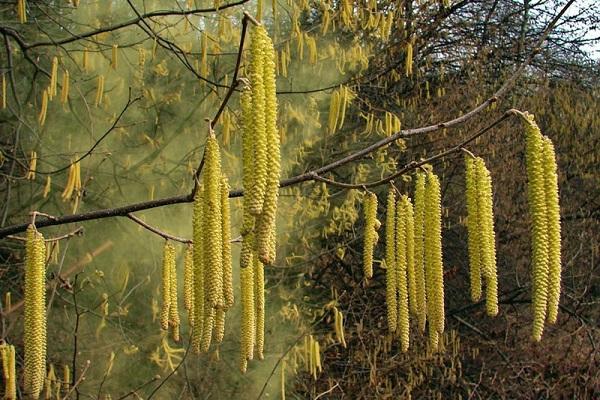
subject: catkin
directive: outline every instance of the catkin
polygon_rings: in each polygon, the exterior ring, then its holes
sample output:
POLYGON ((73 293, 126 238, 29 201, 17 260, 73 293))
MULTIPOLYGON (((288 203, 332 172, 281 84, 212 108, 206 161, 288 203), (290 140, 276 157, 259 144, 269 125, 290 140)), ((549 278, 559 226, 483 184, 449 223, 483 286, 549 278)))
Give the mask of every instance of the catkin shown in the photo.
POLYGON ((528 182, 528 200, 532 223, 531 239, 532 243, 532 303, 534 316, 533 320, 532 339, 540 342, 546 317, 548 293, 548 226, 543 159, 543 139, 540 131, 532 116, 527 115, 527 122, 525 128, 526 150, 526 162, 528 182))
POLYGON ((425 195, 424 232, 424 256, 426 276, 427 294, 427 305, 429 325, 430 331, 435 331, 439 334, 444 333, 444 295, 443 272, 441 233, 441 200, 440 185, 438 177, 430 171, 426 178, 425 195))
POLYGON ((192 347, 197 354, 200 350, 204 319, 204 257, 203 250, 204 246, 203 239, 203 200, 204 194, 203 187, 200 186, 195 195, 193 209, 193 278, 194 285, 193 296, 193 314, 192 347))
POLYGON ((482 158, 476 158, 478 207, 481 232, 481 251, 482 271, 486 284, 486 308, 488 316, 495 316, 498 312, 498 292, 495 239, 493 209, 493 200, 491 176, 482 158))
POLYGON ((255 328, 255 341, 256 347, 255 349, 258 360, 264 360, 264 339, 265 317, 265 304, 264 281, 264 266, 257 256, 254 260, 254 298, 255 328))
POLYGON ((543 145, 543 162, 545 194, 547 214, 547 233, 549 242, 548 249, 548 292, 547 321, 552 324, 556 322, 557 317, 561 286, 561 237, 560 214, 558 187, 557 167, 554 147, 552 141, 548 138, 544 136, 543 145))
POLYGON ((193 310, 194 283, 193 245, 191 244, 187 246, 184 258, 184 289, 183 293, 184 297, 184 308, 187 310, 193 310))
POLYGON ((6 344, 2 344, 0 347, 0 356, 1 354, 3 372, 5 384, 4 393, 4 400, 17 400, 16 389, 16 380, 15 357, 15 349, 13 345, 6 344))
POLYGON ((481 268, 481 256, 480 247, 481 233, 478 210, 477 177, 477 173, 474 159, 468 155, 465 158, 465 174, 466 196, 467 218, 468 242, 470 286, 471 299, 474 303, 480 300, 482 291, 481 268))
POLYGON ((48 93, 48 89, 45 89, 42 94, 42 98, 40 112, 38 115, 38 121, 41 127, 42 126, 46 123, 45 122, 47 114, 48 98, 49 94, 48 93))
POLYGON ((118 65, 118 44, 114 44, 112 45, 111 60, 111 68, 114 70, 116 70, 118 65))
POLYGON ((102 104, 102 102, 104 95, 104 87, 105 79, 103 75, 99 75, 98 77, 97 84, 97 88, 95 100, 95 106, 97 107, 102 104))
POLYGON ((26 5, 26 1, 24 0, 18 0, 17 5, 17 12, 19 20, 20 23, 23 24, 27 22, 26 5))
POLYGON ((231 223, 229 197, 229 193, 230 187, 227 179, 224 175, 221 179, 221 194, 222 230, 222 252, 223 274, 223 298, 224 302, 223 307, 226 310, 232 307, 234 302, 233 285, 232 260, 231 249, 231 223))
POLYGON ((256 245, 258 256, 262 263, 266 265, 271 265, 275 262, 276 252, 276 219, 279 183, 281 172, 280 136, 277 127, 277 108, 275 65, 275 51, 271 40, 265 30, 263 41, 263 78, 265 97, 265 107, 266 151, 268 163, 267 177, 262 212, 257 221, 256 234, 256 245))
POLYGON ((424 262, 424 222, 425 200, 425 174, 418 172, 416 175, 415 194, 414 221, 414 262, 416 286, 416 295, 418 326, 422 332, 425 330, 427 310, 426 288, 424 262))
POLYGON ((405 65, 405 74, 407 77, 413 74, 413 46, 411 41, 410 41, 406 44, 405 65))
POLYGON ((70 79, 69 72, 70 71, 66 70, 63 73, 62 83, 61 94, 61 103, 64 104, 68 101, 69 92, 70 88, 70 79))
POLYGON ((48 99, 51 100, 56 96, 57 92, 58 69, 58 59, 57 57, 53 57, 51 70, 50 85, 48 89, 48 99))
POLYGON ((172 250, 170 250, 171 254, 169 255, 170 259, 169 258, 170 267, 169 265, 170 278, 169 289, 170 293, 169 298, 169 324, 172 328, 173 338, 175 341, 179 341, 179 332, 180 322, 177 293, 178 295, 177 274, 175 256, 175 249, 171 246, 172 250))
POLYGON ((33 225, 29 225, 26 235, 25 278, 24 323, 24 393, 37 400, 44 384, 46 356, 46 324, 45 301, 45 245, 43 235, 37 231, 33 225))
POLYGON ((253 354, 255 334, 254 289, 254 269, 251 265, 240 269, 241 302, 242 308, 241 333, 240 343, 241 345, 241 362, 240 367, 243 373, 246 370, 247 361, 253 359, 253 354))
POLYGON ((244 197, 244 201, 249 201, 249 209, 252 214, 257 215, 261 213, 262 209, 267 181, 267 138, 265 109, 264 64, 264 42, 266 34, 265 28, 261 26, 251 31, 251 45, 250 49, 251 59, 249 67, 249 73, 252 99, 251 118, 252 123, 247 127, 251 128, 244 131, 244 135, 250 135, 254 154, 253 161, 253 186, 246 188, 247 192, 244 197))
POLYGON ((377 205, 377 198, 374 193, 368 192, 365 196, 363 207, 365 219, 364 236, 363 259, 363 270, 365 278, 371 279, 373 275, 373 254, 376 241, 375 235, 376 235, 377 205))
POLYGON ((397 319, 397 298, 396 265, 396 233, 395 229, 396 215, 396 202, 394 188, 390 188, 388 195, 386 213, 386 274, 386 295, 387 315, 388 329, 392 332, 396 331, 397 319))
POLYGON ((407 200, 407 196, 401 196, 396 207, 396 264, 398 295, 398 325, 397 330, 400 340, 402 352, 406 352, 409 347, 409 303, 408 294, 407 271, 407 242, 406 238, 407 234, 407 220, 406 216, 407 208, 406 204, 407 200))
POLYGON ((2 83, 1 81, 2 89, 1 108, 4 109, 7 107, 7 88, 6 73, 3 73, 2 76, 2 83))
POLYGON ((175 254, 175 250, 173 246, 170 242, 166 241, 163 250, 162 279, 162 288, 161 292, 162 296, 162 307, 160 320, 162 329, 167 330, 169 326, 169 322, 171 301, 171 285, 172 281, 171 274, 171 270, 173 266, 175 254))
POLYGON ((204 252, 205 284, 206 296, 205 303, 209 308, 222 307, 223 303, 222 226, 221 199, 220 183, 221 181, 221 165, 219 147, 213 131, 211 130, 206 144, 205 157, 205 164, 203 174, 204 199, 203 217, 203 240, 204 252))
POLYGON ((418 310, 417 293, 414 248, 415 250, 414 227, 414 210, 412 202, 409 197, 405 197, 405 207, 406 229, 406 256, 407 272, 408 286, 409 308, 412 315, 418 315, 418 310))
POLYGON ((223 341, 225 329, 225 320, 226 314, 224 309, 220 308, 216 310, 214 332, 214 340, 216 343, 220 343, 223 341))

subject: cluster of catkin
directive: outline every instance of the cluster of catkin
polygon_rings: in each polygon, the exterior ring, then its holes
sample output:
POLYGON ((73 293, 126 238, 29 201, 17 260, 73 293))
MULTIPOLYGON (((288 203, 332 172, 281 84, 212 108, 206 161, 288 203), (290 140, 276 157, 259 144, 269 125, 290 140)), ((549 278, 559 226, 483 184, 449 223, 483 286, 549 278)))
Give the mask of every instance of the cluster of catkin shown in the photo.
POLYGON ((244 194, 242 227, 241 232, 243 240, 240 259, 241 269, 241 290, 242 306, 240 367, 242 371, 246 370, 248 360, 252 359, 255 351, 258 358, 263 359, 264 335, 264 265, 271 265, 276 259, 276 217, 280 171, 280 141, 277 125, 277 107, 275 73, 275 53, 272 42, 263 26, 257 26, 251 33, 250 61, 248 69, 248 83, 241 96, 243 135, 243 180, 244 194))
POLYGON ((371 279, 373 275, 373 257, 374 249, 379 239, 377 231, 380 227, 381 223, 377 218, 377 211, 378 203, 377 196, 371 192, 366 192, 363 202, 363 211, 365 220, 363 252, 363 272, 366 279, 371 279))
POLYGON ((17 400, 16 381, 17 381, 15 363, 15 349, 13 345, 4 343, 0 345, 0 359, 2 363, 3 377, 5 383, 4 390, 4 399, 9 400, 17 400))
POLYGON ((532 336, 535 341, 540 341, 543 332, 545 320, 549 323, 555 323, 557 317, 561 282, 561 259, 560 214, 557 169, 554 146, 550 139, 542 135, 534 119, 533 115, 523 114, 525 121, 526 157, 528 184, 528 199, 532 225, 531 237, 532 245, 532 288, 533 326, 532 336))
POLYGON ((317 377, 317 374, 322 371, 322 367, 320 349, 320 345, 318 341, 314 339, 313 335, 306 335, 304 338, 304 357, 306 369, 313 377, 316 381, 317 377))
POLYGON ((331 94, 328 120, 328 133, 333 134, 343 126, 347 109, 355 94, 347 87, 342 85, 331 94))
POLYGON ((225 327, 225 314, 234 304, 232 273, 230 214, 229 197, 229 184, 227 178, 222 175, 219 145, 212 129, 209 130, 204 156, 205 160, 201 184, 195 196, 193 212, 193 247, 188 248, 185 258, 184 269, 184 304, 189 314, 189 320, 192 327, 192 347, 196 352, 208 351, 212 340, 219 344, 223 339, 225 327))
POLYGON ((498 290, 493 205, 491 176, 482 158, 468 155, 465 158, 465 173, 467 216, 468 244, 470 276, 471 299, 475 302, 480 300, 482 292, 482 278, 486 283, 486 307, 488 315, 495 316, 498 312, 498 290))
POLYGON ((420 332, 424 331, 428 320, 430 344, 436 350, 440 336, 444 331, 444 293, 441 233, 441 200, 439 180, 435 174, 429 173, 417 173, 414 206, 409 196, 403 195, 397 199, 393 188, 389 191, 387 202, 386 229, 386 251, 385 255, 386 273, 386 296, 388 328, 399 336, 402 351, 407 351, 410 344, 410 315, 416 316, 420 332))
POLYGON ((37 399, 42 389, 44 383, 46 363, 46 320, 45 297, 45 276, 46 248, 43 236, 36 229, 33 225, 29 225, 26 234, 25 279, 24 310, 24 334, 23 338, 24 350, 24 369, 23 390, 30 398, 37 399))

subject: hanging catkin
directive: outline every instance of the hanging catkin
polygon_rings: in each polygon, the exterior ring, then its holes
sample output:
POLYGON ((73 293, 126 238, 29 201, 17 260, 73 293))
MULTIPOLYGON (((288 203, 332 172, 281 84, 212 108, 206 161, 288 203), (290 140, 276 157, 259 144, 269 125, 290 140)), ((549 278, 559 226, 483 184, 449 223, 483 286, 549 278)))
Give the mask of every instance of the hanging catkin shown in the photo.
POLYGON ((416 175, 415 194, 414 223, 414 262, 416 286, 417 306, 417 316, 419 329, 424 333, 426 322, 427 308, 425 275, 424 262, 424 221, 425 199, 425 174, 418 172, 416 175))
POLYGON ((43 235, 37 231, 33 225, 29 225, 26 235, 25 278, 24 311, 24 334, 23 338, 24 350, 24 393, 37 400, 44 384, 46 357, 46 324, 45 301, 45 245, 43 235))
POLYGON ((222 227, 221 194, 220 186, 221 180, 221 163, 218 143, 211 128, 206 144, 205 155, 205 163, 203 173, 204 200, 203 211, 203 237, 206 299, 205 303, 210 308, 223 307, 223 290, 222 227))
POLYGON ((14 345, 4 344, 0 345, 0 353, 2 361, 3 374, 4 378, 5 385, 4 390, 4 400, 17 400, 16 389, 16 383, 15 354, 15 350, 14 345))
POLYGON ((275 58, 275 52, 272 42, 264 30, 263 47, 263 78, 265 97, 265 116, 267 168, 267 176, 262 213, 257 220, 256 235, 256 245, 258 256, 262 263, 266 265, 272 265, 276 256, 276 219, 279 183, 281 171, 280 137, 277 126, 277 113, 278 107, 276 93, 275 58))
POLYGON ((561 237, 560 214, 557 168, 555 152, 553 142, 548 138, 544 136, 543 145, 543 163, 545 192, 547 215, 547 231, 549 243, 548 250, 548 302, 547 321, 552 324, 556 322, 561 288, 561 237))
POLYGON ((226 310, 232 307, 234 302, 232 265, 231 246, 231 223, 229 199, 229 193, 230 187, 227 179, 224 175, 221 179, 221 191, 222 233, 222 251, 223 273, 223 298, 224 302, 223 307, 226 310))
POLYGON ((397 306, 396 257, 396 233, 395 229, 396 217, 396 202, 394 190, 393 186, 389 190, 386 211, 386 272, 386 297, 387 315, 388 329, 392 332, 396 331, 397 319, 397 306))
POLYGON ((412 315, 418 315, 418 310, 417 293, 416 278, 414 248, 415 250, 414 227, 414 210, 412 202, 409 197, 405 196, 405 207, 406 229, 406 256, 407 272, 408 286, 409 308, 412 315))
POLYGON ((70 71, 66 70, 63 73, 62 83, 61 94, 61 103, 64 104, 68 101, 69 92, 70 88, 70 79, 69 72, 70 71))
POLYGON ((364 235, 363 260, 363 270, 365 278, 371 279, 373 275, 373 255, 377 232, 376 233, 377 211, 377 198, 375 194, 369 191, 364 197, 363 206, 365 220, 364 235))
POLYGON ((175 249, 171 244, 171 248, 169 256, 169 261, 170 265, 169 268, 170 278, 169 289, 170 293, 169 298, 169 324, 172 328, 173 340, 179 341, 179 333, 180 321, 178 305, 178 300, 177 296, 178 292, 177 278, 177 274, 175 256, 175 249))
POLYGON ((245 373, 247 365, 247 361, 253 359, 255 332, 254 291, 254 269, 252 265, 245 267, 241 267, 240 272, 241 300, 242 306, 241 335, 240 339, 241 349, 240 370, 245 373))
POLYGON ((189 311, 193 311, 194 281, 194 274, 193 251, 193 245, 191 244, 187 246, 184 258, 184 289, 183 293, 184 297, 184 308, 189 311))
POLYGON ((265 58, 264 53, 264 42, 266 34, 265 28, 261 26, 252 30, 251 35, 251 44, 250 51, 251 59, 249 67, 249 72, 251 92, 251 124, 245 126, 244 135, 250 135, 248 142, 252 142, 253 154, 253 187, 244 188, 247 190, 243 200, 249 202, 249 209, 252 214, 257 215, 261 213, 262 209, 267 181, 267 140, 265 106, 264 67, 264 62, 265 58))
POLYGON ((543 139, 540 131, 532 115, 526 115, 525 137, 526 141, 526 160, 528 183, 528 199, 532 225, 531 239, 532 243, 532 290, 533 324, 532 336, 535 341, 540 341, 543 331, 547 308, 548 291, 548 225, 543 158, 543 139))
POLYGON ((481 233, 478 208, 477 173, 474 158, 468 155, 465 158, 465 174, 466 196, 467 218, 468 242, 469 264, 470 286, 471 300, 476 303, 481 297, 482 288, 481 269, 481 256, 480 247, 481 233))
POLYGON ((203 187, 200 186, 195 195, 193 209, 193 279, 194 284, 193 297, 193 312, 194 318, 192 334, 192 347, 195 352, 200 352, 202 333, 203 333, 204 313, 204 270, 203 266, 204 262, 203 245, 203 200, 204 194, 203 187))
POLYGON ((424 232, 424 259, 426 275, 427 295, 427 318, 429 322, 430 338, 434 344, 436 336, 441 335, 444 331, 444 294, 441 231, 441 200, 440 185, 438 177, 430 171, 426 178, 425 195, 424 232))
POLYGON ((396 205, 396 264, 398 295, 398 323, 397 330, 401 345, 402 352, 406 352, 409 347, 409 303, 408 294, 407 271, 407 242, 406 238, 407 234, 407 220, 406 216, 407 208, 407 197, 402 195, 396 205))
POLYGON ((161 324, 161 329, 167 330, 169 326, 169 322, 171 301, 171 285, 172 281, 171 274, 171 270, 173 266, 175 254, 175 250, 173 246, 170 242, 166 241, 163 250, 162 279, 162 287, 161 291, 162 297, 161 324))
POLYGON ((481 232, 481 257, 482 273, 485 279, 486 285, 486 308, 488 316, 495 316, 498 312, 498 292, 495 239, 493 209, 493 196, 491 176, 482 158, 476 158, 477 190, 479 217, 481 232))
POLYGON ((257 357, 260 360, 264 359, 264 338, 265 316, 265 304, 264 281, 264 266, 257 256, 254 259, 254 298, 255 328, 255 333, 256 337, 255 341, 256 347, 255 349, 257 357))

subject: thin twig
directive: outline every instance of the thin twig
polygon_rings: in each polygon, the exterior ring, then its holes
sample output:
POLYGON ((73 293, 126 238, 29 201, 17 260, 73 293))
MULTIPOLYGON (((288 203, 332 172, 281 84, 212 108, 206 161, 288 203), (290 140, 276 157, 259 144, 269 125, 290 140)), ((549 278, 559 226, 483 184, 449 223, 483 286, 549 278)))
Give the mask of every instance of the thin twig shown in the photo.
POLYGON ((175 241, 188 244, 192 244, 192 240, 179 237, 172 235, 162 231, 157 228, 150 225, 142 220, 138 217, 130 213, 126 215, 128 218, 137 223, 146 229, 157 234, 162 237, 166 239, 175 241))

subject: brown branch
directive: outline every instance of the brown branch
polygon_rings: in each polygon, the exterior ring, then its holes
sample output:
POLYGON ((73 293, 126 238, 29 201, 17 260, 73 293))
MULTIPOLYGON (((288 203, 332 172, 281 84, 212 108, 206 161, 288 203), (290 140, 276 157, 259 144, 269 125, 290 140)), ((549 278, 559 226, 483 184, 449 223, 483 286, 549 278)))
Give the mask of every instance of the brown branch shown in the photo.
POLYGON ((503 121, 512 116, 522 114, 519 110, 510 109, 499 118, 492 123, 464 141, 454 146, 447 150, 426 159, 419 161, 412 161, 399 170, 380 180, 372 182, 350 184, 337 181, 322 177, 317 174, 313 174, 313 179, 334 186, 350 189, 365 189, 371 187, 376 187, 392 181, 398 177, 403 175, 424 165, 446 157, 454 153, 462 151, 466 151, 472 156, 474 155, 463 147, 472 142, 484 134, 503 121))
MULTIPOLYGON (((280 188, 290 186, 304 182, 315 180, 315 174, 320 175, 335 169, 341 166, 359 159, 384 146, 398 139, 410 137, 431 132, 461 124, 478 114, 507 93, 516 83, 518 79, 524 72, 526 67, 537 53, 541 45, 545 40, 558 21, 575 0, 569 0, 547 26, 530 55, 516 70, 512 76, 489 98, 481 104, 463 115, 448 121, 419 128, 402 130, 352 154, 336 161, 306 173, 280 181, 280 188)), ((160 207, 168 205, 192 202, 196 185, 192 192, 188 194, 137 203, 115 208, 98 210, 39 221, 36 225, 38 228, 50 226, 126 215, 133 212, 160 207)), ((25 231, 28 224, 17 224, 0 229, 0 238, 16 233, 25 231)), ((230 198, 243 196, 243 189, 231 190, 229 196, 230 198)), ((201 161, 200 170, 203 163, 201 161)))
POLYGON ((160 230, 150 225, 133 214, 130 213, 126 215, 128 218, 137 223, 146 229, 166 239, 188 244, 192 244, 192 240, 178 237, 167 233, 160 230))
MULTIPOLYGON (((82 235, 84 231, 84 227, 79 227, 73 231, 70 232, 60 236, 44 239, 45 242, 53 242, 62 240, 70 238, 74 236, 78 236, 82 235)), ((17 236, 11 235, 9 235, 5 238, 25 242, 27 239, 24 237, 17 236)))

